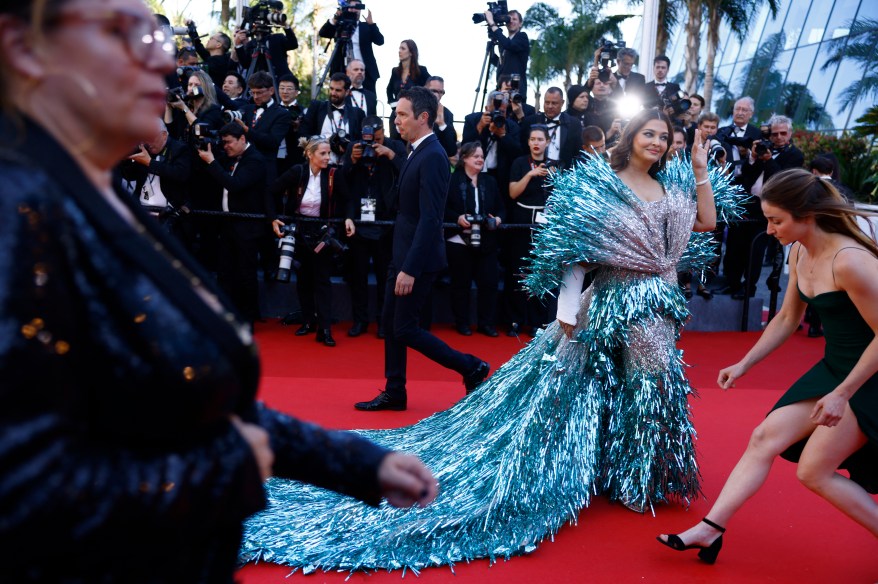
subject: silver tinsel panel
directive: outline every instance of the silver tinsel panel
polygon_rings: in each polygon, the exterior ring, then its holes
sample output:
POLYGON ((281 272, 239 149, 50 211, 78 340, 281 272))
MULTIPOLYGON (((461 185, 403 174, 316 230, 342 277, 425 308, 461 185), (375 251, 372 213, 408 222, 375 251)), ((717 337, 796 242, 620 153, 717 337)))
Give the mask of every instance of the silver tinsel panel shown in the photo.
MULTIPOLYGON (((694 268, 710 260, 706 241, 689 242, 695 214, 694 183, 688 163, 672 163, 662 177, 668 197, 645 205, 624 187, 604 162, 598 160, 557 175, 547 226, 539 231, 527 283, 533 293, 551 292, 573 261, 600 265, 592 286, 583 293, 574 340, 568 341, 555 322, 497 371, 475 392, 450 409, 404 428, 359 433, 387 447, 417 454, 435 472, 442 488, 438 499, 425 509, 372 508, 345 497, 296 482, 275 479, 268 482, 270 508, 246 523, 241 561, 263 560, 299 567, 309 572, 319 569, 419 569, 479 558, 497 559, 531 551, 544 539, 551 538, 564 523, 573 521, 594 495, 602 494, 645 509, 672 498, 687 503, 699 494, 699 477, 687 399, 691 392, 675 342, 688 311, 676 284, 676 268, 685 250, 694 268)), ((736 196, 718 172, 710 172, 723 219, 737 214, 736 196)))

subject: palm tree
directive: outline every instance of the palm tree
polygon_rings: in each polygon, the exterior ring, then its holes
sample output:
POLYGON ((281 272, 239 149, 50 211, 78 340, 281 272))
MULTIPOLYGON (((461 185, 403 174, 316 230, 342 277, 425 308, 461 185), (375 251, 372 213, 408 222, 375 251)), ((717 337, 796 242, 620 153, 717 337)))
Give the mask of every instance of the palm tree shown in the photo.
POLYGON ((866 18, 862 18, 854 22, 849 21, 846 25, 850 31, 848 36, 833 40, 828 43, 831 54, 821 69, 823 70, 840 65, 843 59, 848 59, 858 63, 864 72, 862 79, 853 82, 839 94, 839 114, 863 99, 878 99, 878 20, 866 18))
POLYGON ((687 0, 688 18, 685 29, 686 33, 685 62, 685 91, 691 94, 695 92, 699 67, 701 32, 701 26, 705 2, 702 0, 687 0))

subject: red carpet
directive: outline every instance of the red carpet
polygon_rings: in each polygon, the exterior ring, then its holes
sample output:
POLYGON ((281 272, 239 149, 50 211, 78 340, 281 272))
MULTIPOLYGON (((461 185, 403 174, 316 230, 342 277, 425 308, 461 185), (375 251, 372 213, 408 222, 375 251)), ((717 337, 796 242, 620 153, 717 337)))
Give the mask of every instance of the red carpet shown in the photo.
MULTIPOLYGON (((745 446, 750 432, 788 385, 821 357, 824 342, 797 333, 781 350, 750 372, 734 389, 724 393, 715 384, 719 368, 738 360, 758 337, 758 333, 685 333, 681 343, 690 371, 690 379, 701 395, 693 403, 706 500, 696 501, 688 511, 676 505, 657 508, 656 517, 636 514, 600 498, 580 514, 578 525, 564 527, 552 542, 545 542, 534 553, 491 565, 486 560, 455 566, 453 575, 447 566, 422 571, 418 582, 665 583, 827 583, 878 583, 878 543, 873 536, 797 483, 793 464, 778 460, 765 487, 729 525, 724 547, 715 566, 707 566, 696 560, 696 552, 677 553, 653 541, 658 532, 681 531, 704 515, 745 446)), ((406 425, 451 405, 464 394, 460 378, 417 354, 409 352, 409 409, 405 412, 364 413, 353 410, 352 403, 373 397, 383 385, 383 345, 371 333, 352 340, 343 335, 348 326, 336 326, 338 346, 332 349, 316 344, 313 336, 295 338, 290 328, 271 323, 256 328, 263 359, 262 398, 272 406, 332 428, 376 428, 406 425)), ((474 353, 498 367, 522 346, 514 338, 461 337, 447 326, 435 327, 434 332, 459 349, 474 353)), ((247 565, 238 574, 244 584, 287 582, 344 582, 347 572, 287 577, 291 568, 272 565, 247 565)), ((399 582, 402 572, 351 575, 350 582, 399 582)))

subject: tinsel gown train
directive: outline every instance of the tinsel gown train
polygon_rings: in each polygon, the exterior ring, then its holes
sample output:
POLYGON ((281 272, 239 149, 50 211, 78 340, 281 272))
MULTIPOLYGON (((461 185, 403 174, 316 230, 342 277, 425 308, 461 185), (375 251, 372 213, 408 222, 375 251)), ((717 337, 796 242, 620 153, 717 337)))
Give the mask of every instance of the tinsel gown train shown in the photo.
MULTIPOLYGON (((537 233, 526 286, 539 296, 556 290, 569 266, 582 262, 598 268, 593 284, 583 293, 573 340, 568 340, 555 322, 492 375, 478 390, 452 407, 402 429, 359 431, 363 435, 387 447, 416 454, 432 469, 442 488, 437 500, 424 509, 373 508, 340 495, 292 481, 272 479, 267 484, 271 506, 246 524, 241 561, 261 560, 303 568, 307 572, 319 569, 421 568, 480 558, 494 559, 529 552, 587 506, 592 496, 603 494, 643 508, 671 499, 687 502, 699 494, 699 477, 687 397, 691 392, 675 342, 689 311, 675 279, 678 269, 704 269, 716 254, 710 234, 691 234, 695 213, 694 179, 688 160, 671 161, 660 177, 667 195, 659 202, 643 203, 620 181, 602 159, 594 159, 558 176, 547 209, 548 224, 537 233)), ((732 220, 739 214, 740 197, 724 175, 713 168, 710 174, 721 219, 732 220)))

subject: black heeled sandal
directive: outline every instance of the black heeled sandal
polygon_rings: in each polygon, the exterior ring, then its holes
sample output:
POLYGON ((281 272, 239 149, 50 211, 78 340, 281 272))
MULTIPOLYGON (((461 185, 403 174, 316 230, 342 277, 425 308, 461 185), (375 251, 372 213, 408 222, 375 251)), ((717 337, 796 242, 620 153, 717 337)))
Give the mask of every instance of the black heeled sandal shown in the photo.
POLYGON ((722 547, 722 539, 726 529, 713 522, 706 518, 702 518, 702 522, 719 531, 720 535, 708 546, 696 545, 686 545, 678 535, 669 533, 667 541, 663 540, 659 537, 655 538, 661 543, 677 551, 683 551, 691 549, 699 549, 698 557, 707 564, 714 564, 722 547))

